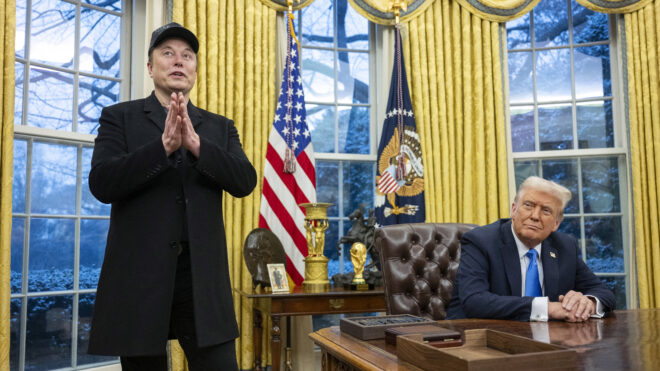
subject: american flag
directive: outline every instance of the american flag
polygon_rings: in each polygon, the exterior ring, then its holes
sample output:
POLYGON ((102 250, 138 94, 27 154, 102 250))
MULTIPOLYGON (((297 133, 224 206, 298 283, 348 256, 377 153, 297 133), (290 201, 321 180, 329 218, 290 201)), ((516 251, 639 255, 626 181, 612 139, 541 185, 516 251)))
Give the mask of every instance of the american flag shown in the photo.
POLYGON ((309 130, 306 121, 306 114, 299 60, 299 49, 293 26, 293 16, 289 14, 287 33, 287 49, 286 62, 275 115, 266 153, 266 157, 259 223, 259 227, 271 230, 281 241, 287 255, 287 272, 297 286, 304 280, 304 258, 308 253, 304 225, 304 209, 297 205, 303 203, 316 202, 314 154, 309 130))
POLYGON ((424 177, 420 139, 417 131, 407 81, 406 72, 401 43, 401 34, 397 26, 395 40, 395 53, 390 90, 382 134, 379 146, 377 162, 376 193, 374 208, 378 226, 395 224, 421 222, 425 222, 424 177))

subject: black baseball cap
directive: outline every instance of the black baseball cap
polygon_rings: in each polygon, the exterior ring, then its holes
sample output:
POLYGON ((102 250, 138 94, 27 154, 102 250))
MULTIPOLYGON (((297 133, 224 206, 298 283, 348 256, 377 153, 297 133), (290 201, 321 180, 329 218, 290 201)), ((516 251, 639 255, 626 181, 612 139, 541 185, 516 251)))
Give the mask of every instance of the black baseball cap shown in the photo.
POLYGON ((187 42, 195 53, 197 53, 199 48, 199 43, 197 37, 189 30, 177 23, 171 22, 153 31, 152 34, 148 53, 151 54, 152 50, 168 38, 172 38, 174 37, 183 39, 187 42))

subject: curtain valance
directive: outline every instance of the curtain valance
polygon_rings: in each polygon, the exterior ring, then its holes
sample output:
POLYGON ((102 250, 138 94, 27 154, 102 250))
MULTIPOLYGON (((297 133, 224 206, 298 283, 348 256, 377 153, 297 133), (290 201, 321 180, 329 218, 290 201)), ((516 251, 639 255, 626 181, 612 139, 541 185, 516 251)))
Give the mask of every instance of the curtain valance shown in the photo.
POLYGON ((495 22, 506 22, 519 17, 531 11, 541 0, 456 0, 462 7, 471 13, 483 19, 495 22))
MULTIPOLYGON (((489 21, 506 22, 521 16, 532 10, 541 0, 456 0, 461 6, 472 14, 489 21)), ((651 0, 577 0, 578 3, 585 7, 598 12, 605 13, 628 13, 640 9, 653 1, 651 0)))
MULTIPOLYGON (((287 11, 288 9, 287 0, 260 0, 263 4, 275 10, 280 11, 287 11)), ((315 1, 313 0, 293 0, 293 7, 292 5, 293 10, 298 10, 303 8, 309 5, 315 1)))
POLYGON ((652 0, 577 0, 578 3, 585 7, 598 12, 605 13, 628 13, 640 9, 648 4, 652 2, 652 0))
MULTIPOLYGON (((349 0, 349 2, 354 9, 360 14, 371 21, 375 23, 386 25, 391 25, 395 24, 395 16, 391 8, 392 0, 349 0)), ((407 8, 404 12, 403 8, 400 13, 400 22, 408 21, 414 18, 423 12, 423 11, 436 0, 406 0, 407 8)))

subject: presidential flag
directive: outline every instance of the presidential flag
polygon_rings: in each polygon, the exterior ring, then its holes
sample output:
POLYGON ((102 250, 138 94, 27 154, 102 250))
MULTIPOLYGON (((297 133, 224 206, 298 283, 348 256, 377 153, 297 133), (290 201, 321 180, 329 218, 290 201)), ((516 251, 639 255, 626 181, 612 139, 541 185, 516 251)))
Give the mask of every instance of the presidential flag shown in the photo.
POLYGON ((259 227, 271 230, 281 241, 287 255, 287 272, 296 285, 300 285, 304 279, 305 266, 303 260, 307 253, 306 232, 304 228, 304 209, 297 205, 316 201, 314 154, 309 130, 307 124, 301 75, 300 71, 298 43, 293 29, 293 15, 289 13, 287 32, 287 48, 286 61, 273 124, 269 137, 264 172, 264 178, 259 223, 259 227))
POLYGON ((397 26, 396 33, 394 63, 385 120, 378 151, 376 185, 375 215, 379 226, 394 224, 420 222, 425 222, 424 187, 424 173, 419 134, 418 136, 407 83, 406 72, 402 52, 400 31, 397 26))

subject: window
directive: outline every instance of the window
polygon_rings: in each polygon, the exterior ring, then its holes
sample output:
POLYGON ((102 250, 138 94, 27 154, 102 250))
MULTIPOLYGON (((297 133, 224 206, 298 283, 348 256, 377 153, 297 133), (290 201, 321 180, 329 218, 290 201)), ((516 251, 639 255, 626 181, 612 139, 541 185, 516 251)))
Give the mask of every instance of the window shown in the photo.
POLYGON ((91 195, 87 182, 93 145, 101 109, 128 95, 128 68, 123 68, 127 57, 119 46, 128 34, 127 1, 117 0, 62 1, 58 0, 27 0, 16 3, 15 94, 13 216, 11 243, 11 347, 10 362, 12 370, 71 368, 114 362, 117 358, 86 355, 95 292, 104 252, 109 219, 110 206, 101 204, 91 195))
POLYGON ((372 38, 374 26, 351 8, 346 0, 317 0, 297 13, 298 36, 301 43, 302 73, 306 101, 307 121, 311 131, 316 160, 317 186, 317 201, 333 203, 328 212, 330 225, 326 233, 325 256, 330 259, 328 267, 329 275, 353 271, 348 250, 351 246, 344 246, 340 252, 337 248, 337 241, 352 227, 348 216, 361 206, 365 206, 365 218, 373 207, 376 152, 375 110, 373 104, 372 63, 372 38))
POLYGON ((581 256, 587 264, 615 293, 618 308, 626 308, 630 300, 628 293, 630 284, 628 198, 626 169, 627 157, 627 140, 617 104, 621 104, 614 73, 616 69, 616 52, 614 18, 590 10, 570 0, 542 0, 531 13, 506 24, 507 30, 512 158, 515 171, 515 183, 516 189, 527 176, 536 175, 558 182, 571 190, 573 197, 566 207, 564 220, 559 229, 578 238, 581 256))

